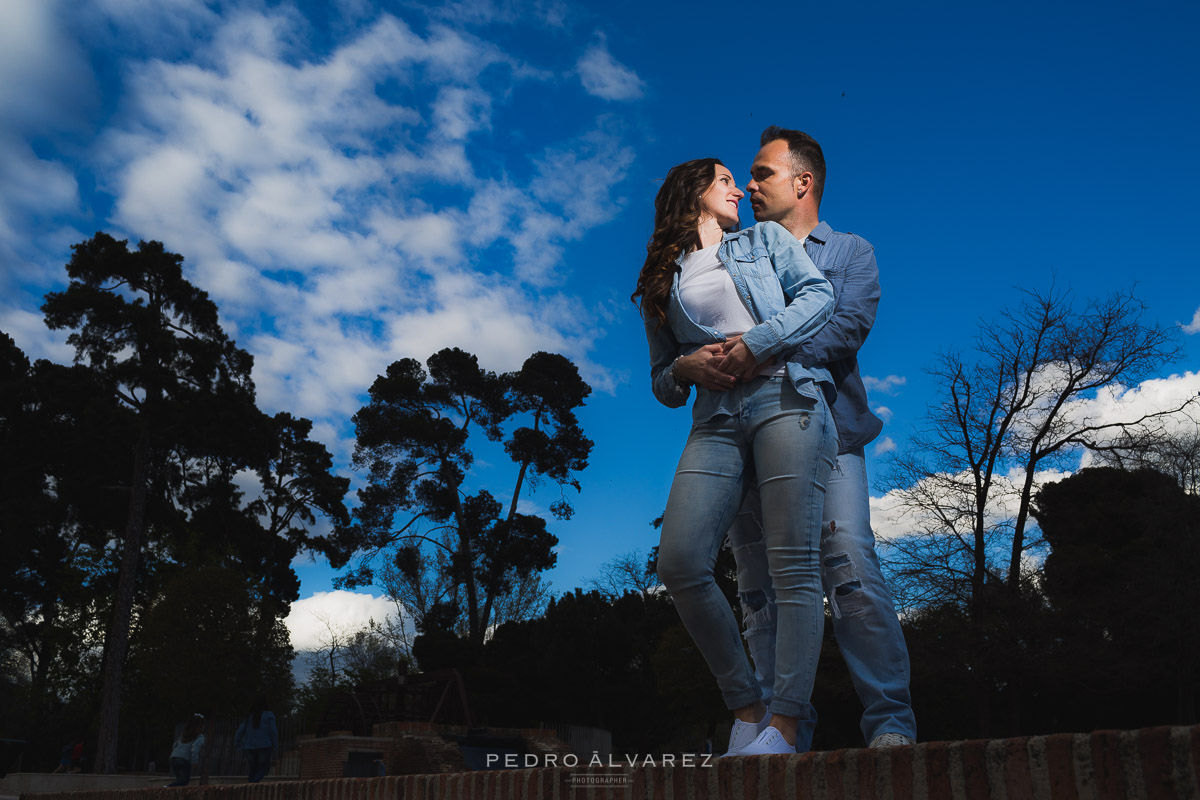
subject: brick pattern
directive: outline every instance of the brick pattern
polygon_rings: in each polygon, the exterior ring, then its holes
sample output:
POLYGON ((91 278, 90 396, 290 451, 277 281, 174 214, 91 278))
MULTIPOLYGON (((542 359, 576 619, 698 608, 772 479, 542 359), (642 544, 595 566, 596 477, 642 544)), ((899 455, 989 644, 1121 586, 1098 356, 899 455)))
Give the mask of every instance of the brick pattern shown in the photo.
MULTIPOLYGON (((456 743, 442 738, 442 734, 465 735, 469 732, 465 726, 437 725, 425 722, 395 721, 373 725, 372 732, 376 737, 386 737, 395 741, 395 750, 387 762, 389 774, 397 775, 454 773, 465 772, 468 768, 456 743)), ((570 752, 566 744, 559 740, 553 730, 541 729, 520 729, 490 728, 487 733, 497 736, 523 739, 529 751, 537 755, 540 761, 553 753, 561 763, 561 757, 570 752)))
POLYGON ((37 800, 162 800, 165 793, 186 793, 195 800, 623 800, 759 800, 983 800, 1103 800, 1200 798, 1200 726, 1025 737, 995 741, 933 742, 883 750, 848 750, 800 755, 714 760, 709 767, 654 764, 608 765, 396 776, 383 778, 323 780, 199 787, 190 789, 137 789, 36 795, 37 800), (599 785, 614 778, 621 785, 599 785), (589 776, 595 785, 584 785, 589 776))
POLYGON ((338 735, 321 738, 298 740, 300 752, 300 777, 301 781, 340 778, 343 774, 343 767, 351 751, 362 752, 382 752, 385 765, 396 758, 397 742, 389 737, 357 737, 349 735, 338 735))

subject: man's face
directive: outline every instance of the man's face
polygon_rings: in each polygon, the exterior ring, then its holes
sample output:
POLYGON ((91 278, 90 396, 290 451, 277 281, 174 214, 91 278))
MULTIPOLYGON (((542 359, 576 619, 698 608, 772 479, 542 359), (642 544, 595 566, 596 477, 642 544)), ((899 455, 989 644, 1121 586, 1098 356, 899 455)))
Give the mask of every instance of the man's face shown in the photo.
POLYGON ((787 144, 784 140, 774 140, 763 146, 758 152, 750 169, 751 179, 746 186, 746 191, 749 196, 754 216, 757 221, 779 221, 785 218, 799 205, 798 188, 799 178, 793 175, 787 144))

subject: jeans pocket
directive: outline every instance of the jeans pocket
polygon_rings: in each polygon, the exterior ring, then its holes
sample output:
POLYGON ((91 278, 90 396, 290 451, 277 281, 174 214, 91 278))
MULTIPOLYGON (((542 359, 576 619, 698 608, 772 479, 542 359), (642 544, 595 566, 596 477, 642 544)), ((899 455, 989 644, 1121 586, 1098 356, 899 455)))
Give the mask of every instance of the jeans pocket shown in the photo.
MULTIPOLYGON (((791 380, 783 380, 783 386, 780 397, 781 409, 788 411, 800 411, 810 415, 818 414, 820 405, 818 396, 811 395, 795 386, 791 380)), ((810 388, 819 396, 815 382, 807 381, 803 384, 803 388, 810 388)))

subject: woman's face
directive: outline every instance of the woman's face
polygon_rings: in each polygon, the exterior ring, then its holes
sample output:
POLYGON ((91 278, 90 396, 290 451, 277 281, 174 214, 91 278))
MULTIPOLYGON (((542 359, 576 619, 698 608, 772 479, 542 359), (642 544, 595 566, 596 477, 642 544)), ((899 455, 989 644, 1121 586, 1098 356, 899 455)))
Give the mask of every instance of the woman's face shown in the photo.
POLYGON ((717 164, 715 168, 715 179, 700 199, 701 221, 710 216, 715 219, 723 230, 735 227, 739 223, 738 208, 738 201, 745 195, 737 186, 730 171, 725 166, 717 164))

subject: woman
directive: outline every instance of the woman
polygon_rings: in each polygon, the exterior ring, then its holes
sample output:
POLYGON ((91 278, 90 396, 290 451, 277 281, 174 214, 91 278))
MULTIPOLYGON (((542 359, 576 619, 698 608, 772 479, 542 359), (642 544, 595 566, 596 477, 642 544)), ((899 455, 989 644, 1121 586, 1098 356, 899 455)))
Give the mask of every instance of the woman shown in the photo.
POLYGON ((260 693, 254 701, 250 715, 242 722, 235 734, 235 749, 244 751, 248 769, 248 782, 254 783, 260 782, 270 770, 274 752, 278 747, 278 738, 275 717, 272 712, 266 709, 266 696, 260 693))
POLYGON ((833 291, 789 231, 771 221, 737 232, 739 191, 728 169, 716 159, 699 159, 673 167, 656 197, 655 228, 633 298, 640 306, 650 347, 652 386, 656 397, 670 408, 685 405, 693 385, 697 386, 692 428, 673 480, 662 529, 657 570, 692 638, 706 660, 735 719, 728 754, 794 753, 796 719, 807 712, 823 630, 823 609, 818 555, 825 484, 837 451, 837 437, 821 384, 833 384, 826 370, 785 361, 791 349, 817 331, 833 312, 833 291), (777 591, 778 626, 776 675, 770 715, 763 707, 732 610, 713 580, 717 554, 751 479, 760 491, 770 571, 777 591))
POLYGON ((190 780, 192 768, 199 765, 199 761, 205 738, 203 733, 204 725, 204 716, 199 714, 194 714, 184 726, 179 736, 175 741, 170 756, 170 765, 176 777, 175 781, 166 786, 187 786, 190 780))

